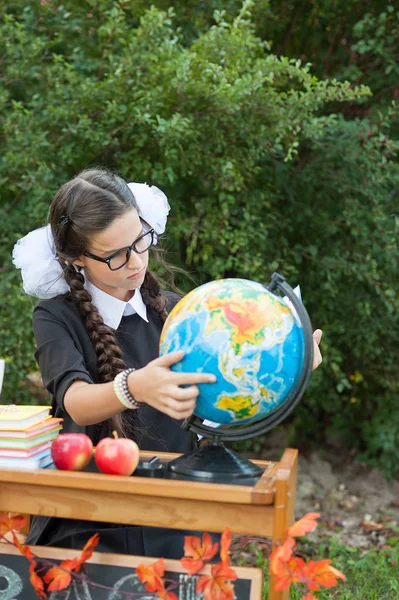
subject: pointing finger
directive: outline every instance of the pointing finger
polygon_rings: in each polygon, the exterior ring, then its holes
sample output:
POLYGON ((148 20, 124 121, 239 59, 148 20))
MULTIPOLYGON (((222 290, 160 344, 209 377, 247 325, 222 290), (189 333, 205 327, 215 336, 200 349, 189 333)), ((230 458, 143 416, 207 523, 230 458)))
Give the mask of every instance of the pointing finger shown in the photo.
POLYGON ((174 373, 174 382, 177 385, 189 385, 205 383, 216 383, 216 378, 213 374, 201 373, 188 373, 180 372, 178 373, 174 373))
POLYGON ((180 350, 178 351, 172 352, 165 355, 154 360, 153 363, 156 363, 158 366, 169 367, 174 364, 177 363, 183 359, 184 355, 184 351, 180 350))

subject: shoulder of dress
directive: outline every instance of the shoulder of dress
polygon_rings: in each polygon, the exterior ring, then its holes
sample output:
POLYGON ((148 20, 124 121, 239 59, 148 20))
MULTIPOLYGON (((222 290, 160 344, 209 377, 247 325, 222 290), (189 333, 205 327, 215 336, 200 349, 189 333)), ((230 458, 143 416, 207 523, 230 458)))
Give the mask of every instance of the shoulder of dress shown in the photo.
POLYGON ((71 301, 67 292, 66 294, 60 295, 53 298, 40 301, 35 307, 33 311, 33 316, 34 318, 41 314, 45 313, 50 314, 58 318, 62 318, 62 315, 67 315, 72 313, 76 313, 77 308, 71 301))
POLYGON ((163 296, 167 298, 168 302, 168 306, 167 309, 168 313, 173 309, 176 304, 180 301, 181 297, 177 294, 173 292, 167 291, 162 290, 161 292, 163 296))

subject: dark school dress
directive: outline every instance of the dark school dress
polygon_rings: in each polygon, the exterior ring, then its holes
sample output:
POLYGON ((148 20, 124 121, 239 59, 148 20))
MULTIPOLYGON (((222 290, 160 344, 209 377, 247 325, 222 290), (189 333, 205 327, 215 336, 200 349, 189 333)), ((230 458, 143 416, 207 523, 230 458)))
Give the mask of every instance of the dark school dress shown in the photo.
MULTIPOLYGON (((64 410, 63 400, 65 393, 71 384, 77 379, 98 384, 97 359, 96 354, 79 312, 67 294, 39 303, 33 312, 33 326, 37 348, 35 356, 41 370, 43 381, 52 398, 52 416, 64 418, 63 432, 79 432, 87 434, 95 445, 103 437, 109 434, 106 428, 96 425, 79 427, 64 410)), ((25 543, 81 549, 95 531, 100 533, 99 551, 169 558, 181 558, 184 553, 184 535, 201 534, 169 529, 111 524, 59 518, 37 516, 32 519, 31 530, 25 543)), ((185 453, 191 450, 195 444, 191 433, 181 429, 181 423, 144 403, 137 411, 124 411, 124 418, 129 424, 129 418, 134 420, 134 439, 143 450, 185 453)), ((147 305, 148 324, 137 314, 123 317, 116 333, 118 343, 122 350, 122 357, 128 367, 140 368, 159 356, 159 339, 163 323, 155 311, 147 305)), ((168 299, 168 313, 180 298, 176 294, 163 292, 168 299)))

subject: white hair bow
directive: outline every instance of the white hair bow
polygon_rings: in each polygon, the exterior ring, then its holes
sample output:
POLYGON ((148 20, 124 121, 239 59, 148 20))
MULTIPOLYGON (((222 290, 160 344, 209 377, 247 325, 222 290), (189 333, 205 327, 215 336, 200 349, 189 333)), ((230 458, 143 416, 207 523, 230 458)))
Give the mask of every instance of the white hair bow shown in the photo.
POLYGON ((153 228, 157 235, 162 234, 165 230, 167 218, 170 211, 170 206, 167 198, 163 191, 155 186, 150 186, 145 183, 139 183, 131 182, 128 185, 134 196, 138 205, 139 216, 153 228))
MULTIPOLYGON (((69 291, 69 287, 64 278, 62 268, 56 257, 55 247, 50 225, 32 231, 18 241, 13 248, 13 264, 21 270, 24 291, 29 295, 44 299, 48 299, 69 291)), ((152 227, 157 235, 153 237, 155 245, 157 242, 157 237, 164 232, 170 208, 167 197, 159 188, 142 183, 131 182, 128 185, 132 192, 137 203, 139 216, 152 227)))

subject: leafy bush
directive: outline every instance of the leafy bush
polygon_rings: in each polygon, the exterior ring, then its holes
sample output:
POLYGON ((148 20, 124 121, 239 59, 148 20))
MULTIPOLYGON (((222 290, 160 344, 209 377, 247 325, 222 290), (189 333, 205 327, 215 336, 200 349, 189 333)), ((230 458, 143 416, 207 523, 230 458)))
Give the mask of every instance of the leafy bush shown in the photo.
POLYGON ((153 183, 164 189, 171 201, 172 210, 167 240, 171 261, 195 270, 198 283, 219 277, 240 276, 267 283, 273 270, 281 271, 292 285, 301 282, 304 298, 315 325, 324 329, 323 348, 325 359, 292 423, 292 430, 303 440, 323 441, 326 432, 341 434, 394 474, 399 450, 383 437, 399 381, 394 369, 395 333, 398 329, 398 262, 396 209, 398 184, 397 145, 389 136, 392 116, 388 110, 380 120, 346 119, 339 113, 346 104, 360 106, 370 98, 369 88, 342 81, 320 79, 300 60, 272 54, 268 43, 256 36, 246 5, 232 17, 216 11, 215 20, 195 36, 174 26, 173 10, 143 9, 139 3, 105 1, 57 5, 47 1, 38 6, 32 1, 14 2, 3 16, 0 32, 2 90, 0 96, 3 146, 0 161, 1 201, 0 212, 2 277, 0 281, 2 352, 8 362, 4 396, 7 401, 31 401, 26 390, 18 385, 35 367, 30 319, 33 302, 22 293, 19 274, 10 264, 10 252, 16 239, 44 222, 51 197, 62 183, 88 165, 99 164, 115 169, 128 179, 153 183))

